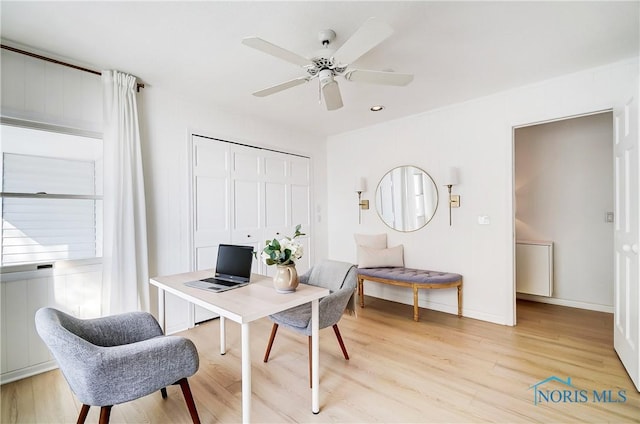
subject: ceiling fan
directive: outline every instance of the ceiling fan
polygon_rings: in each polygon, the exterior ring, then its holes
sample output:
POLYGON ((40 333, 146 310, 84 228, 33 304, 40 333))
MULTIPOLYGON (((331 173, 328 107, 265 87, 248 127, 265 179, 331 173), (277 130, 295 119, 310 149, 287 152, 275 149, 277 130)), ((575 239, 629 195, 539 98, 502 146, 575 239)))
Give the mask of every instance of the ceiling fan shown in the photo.
POLYGON ((316 53, 314 57, 306 58, 302 56, 257 37, 247 37, 242 40, 243 44, 304 68, 308 74, 255 92, 253 96, 264 97, 297 86, 318 78, 320 91, 327 110, 336 110, 343 106, 341 94, 335 77, 342 75, 346 80, 350 81, 397 86, 403 86, 409 84, 413 79, 413 74, 404 74, 387 71, 379 71, 355 69, 349 69, 350 65, 363 55, 386 39, 394 32, 389 25, 374 18, 369 18, 339 49, 335 50, 329 48, 330 43, 335 39, 336 35, 334 31, 330 29, 319 31, 319 39, 324 48, 316 53))

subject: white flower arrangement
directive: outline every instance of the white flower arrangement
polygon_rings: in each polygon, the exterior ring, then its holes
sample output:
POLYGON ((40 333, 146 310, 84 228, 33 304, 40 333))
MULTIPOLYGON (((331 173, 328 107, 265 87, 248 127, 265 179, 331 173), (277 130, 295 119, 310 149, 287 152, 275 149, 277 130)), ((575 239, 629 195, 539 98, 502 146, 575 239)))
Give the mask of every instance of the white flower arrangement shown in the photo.
POLYGON ((295 227, 295 233, 293 237, 286 237, 280 240, 275 239, 266 241, 266 245, 261 254, 261 258, 266 265, 292 265, 303 256, 303 248, 300 242, 296 238, 305 234, 300 232, 301 225, 300 224, 295 227))

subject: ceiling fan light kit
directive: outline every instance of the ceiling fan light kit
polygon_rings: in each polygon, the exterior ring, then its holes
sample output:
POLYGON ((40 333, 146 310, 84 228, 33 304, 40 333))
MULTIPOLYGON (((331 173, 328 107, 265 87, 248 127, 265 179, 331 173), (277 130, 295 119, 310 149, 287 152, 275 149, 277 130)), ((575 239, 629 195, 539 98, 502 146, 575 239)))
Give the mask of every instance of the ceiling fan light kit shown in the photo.
POLYGON ((327 110, 334 110, 344 107, 338 83, 334 77, 342 75, 347 81, 396 86, 403 86, 409 84, 413 79, 413 75, 397 73, 388 71, 378 71, 354 69, 347 70, 350 65, 363 55, 378 45, 393 33, 392 28, 385 23, 374 18, 370 18, 335 52, 327 47, 336 39, 336 33, 330 29, 319 31, 318 38, 324 48, 312 58, 307 58, 257 37, 247 37, 242 40, 243 44, 273 56, 304 68, 308 75, 297 78, 254 92, 253 96, 264 97, 302 84, 318 77, 319 89, 327 110))

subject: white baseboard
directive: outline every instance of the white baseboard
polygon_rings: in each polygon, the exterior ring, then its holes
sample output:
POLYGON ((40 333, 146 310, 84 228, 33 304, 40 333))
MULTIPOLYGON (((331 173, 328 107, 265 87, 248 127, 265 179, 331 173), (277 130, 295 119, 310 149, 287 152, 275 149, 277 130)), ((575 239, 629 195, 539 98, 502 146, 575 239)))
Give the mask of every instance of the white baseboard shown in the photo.
POLYGON ((556 298, 517 293, 517 298, 520 299, 533 301, 537 302, 582 309, 597 311, 599 312, 614 313, 614 306, 589 303, 556 298))
MULTIPOLYGON (((372 297, 396 302, 413 306, 413 293, 410 288, 400 287, 365 280, 365 295, 372 297)), ((457 292, 455 289, 447 290, 448 294, 437 295, 438 299, 448 300, 453 303, 445 303, 432 300, 437 289, 432 291, 427 289, 419 291, 419 296, 418 303, 419 307, 436 311, 457 315, 457 292)), ((463 304, 462 316, 502 325, 507 325, 504 321, 504 317, 470 309, 463 304)))
POLYGON ((0 375, 0 384, 10 383, 11 382, 22 379, 58 368, 57 362, 53 361, 50 361, 42 363, 36 365, 27 367, 17 370, 4 373, 0 375))

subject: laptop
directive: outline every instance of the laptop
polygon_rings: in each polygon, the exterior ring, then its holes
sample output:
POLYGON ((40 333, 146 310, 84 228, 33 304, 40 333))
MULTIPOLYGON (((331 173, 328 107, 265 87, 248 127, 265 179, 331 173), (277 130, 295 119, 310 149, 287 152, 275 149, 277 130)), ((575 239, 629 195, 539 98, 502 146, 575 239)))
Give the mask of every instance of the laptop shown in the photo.
POLYGON ((250 279, 253 256, 253 247, 227 244, 220 244, 218 250, 217 262, 216 263, 215 277, 185 283, 185 285, 208 290, 215 292, 220 292, 244 286, 248 284, 250 279))

